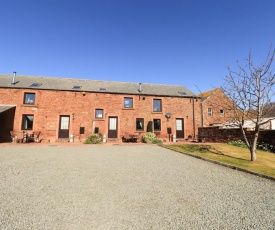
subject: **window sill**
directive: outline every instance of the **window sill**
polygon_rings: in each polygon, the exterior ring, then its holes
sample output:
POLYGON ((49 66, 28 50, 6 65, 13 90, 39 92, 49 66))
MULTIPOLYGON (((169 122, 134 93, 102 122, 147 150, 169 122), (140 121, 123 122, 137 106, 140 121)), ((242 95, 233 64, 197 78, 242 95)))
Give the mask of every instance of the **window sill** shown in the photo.
POLYGON ((163 114, 163 112, 161 111, 159 112, 153 111, 152 114, 163 114))
POLYGON ((134 108, 127 108, 123 107, 122 110, 134 110, 134 108))
POLYGON ((105 121, 105 119, 103 118, 94 118, 94 120, 99 121, 105 121))
POLYGON ((33 104, 21 104, 21 107, 37 107, 37 105, 33 104))

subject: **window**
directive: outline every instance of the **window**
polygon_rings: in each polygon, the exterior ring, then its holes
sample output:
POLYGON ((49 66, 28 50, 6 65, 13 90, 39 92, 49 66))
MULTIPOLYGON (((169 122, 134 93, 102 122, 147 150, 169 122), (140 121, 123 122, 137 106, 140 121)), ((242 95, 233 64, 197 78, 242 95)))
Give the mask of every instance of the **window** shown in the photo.
POLYGON ((208 108, 208 116, 212 116, 213 114, 212 108, 208 108))
POLYGON ((222 108, 220 111, 220 117, 224 117, 224 110, 222 108))
POLYGON ((33 128, 33 123, 34 115, 23 115, 22 118, 22 130, 32 130, 33 128))
POLYGON ((24 96, 24 104, 27 104, 34 105, 35 101, 35 93, 25 93, 24 96))
POLYGON ((133 98, 124 98, 124 108, 133 108, 133 98))
POLYGON ((161 129, 161 120, 159 119, 153 119, 154 129, 154 131, 160 131, 161 129))
POLYGON ((95 112, 95 117, 98 118, 103 118, 103 109, 96 109, 95 112))
POLYGON ((153 102, 153 111, 156 112, 161 112, 162 110, 162 106, 161 99, 154 99, 153 102))
POLYGON ((139 131, 143 131, 144 129, 144 118, 136 118, 136 130, 139 131))

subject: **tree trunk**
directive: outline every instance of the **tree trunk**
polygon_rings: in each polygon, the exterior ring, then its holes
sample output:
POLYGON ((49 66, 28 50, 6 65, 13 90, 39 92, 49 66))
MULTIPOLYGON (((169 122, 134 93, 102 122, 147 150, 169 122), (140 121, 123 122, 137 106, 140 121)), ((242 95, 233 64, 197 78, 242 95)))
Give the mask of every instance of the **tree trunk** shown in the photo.
POLYGON ((255 132, 254 136, 253 141, 251 144, 250 150, 251 156, 251 161, 256 161, 257 158, 256 153, 257 142, 258 140, 259 130, 258 125, 256 125, 255 132))
POLYGON ((251 157, 251 161, 256 161, 257 158, 256 153, 256 147, 254 150, 253 146, 251 150, 250 148, 251 157))

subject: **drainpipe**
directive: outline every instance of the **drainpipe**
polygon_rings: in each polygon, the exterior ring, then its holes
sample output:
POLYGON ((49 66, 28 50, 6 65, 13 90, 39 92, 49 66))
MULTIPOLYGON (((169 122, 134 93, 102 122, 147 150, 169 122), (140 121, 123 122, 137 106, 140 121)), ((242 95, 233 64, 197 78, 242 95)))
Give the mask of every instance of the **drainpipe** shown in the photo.
POLYGON ((200 103, 201 111, 201 127, 204 127, 204 123, 203 110, 203 104, 202 99, 200 103))
POLYGON ((194 96, 192 101, 193 113, 193 141, 195 138, 195 132, 196 134, 195 129, 195 117, 194 104, 194 98, 195 100, 194 96))

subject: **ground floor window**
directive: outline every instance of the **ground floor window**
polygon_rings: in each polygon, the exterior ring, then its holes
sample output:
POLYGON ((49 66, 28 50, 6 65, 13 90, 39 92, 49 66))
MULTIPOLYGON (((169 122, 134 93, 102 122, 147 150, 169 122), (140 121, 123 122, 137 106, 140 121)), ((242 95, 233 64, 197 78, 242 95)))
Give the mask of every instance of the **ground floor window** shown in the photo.
POLYGON ((161 131, 161 119, 153 119, 154 129, 154 131, 161 131))
POLYGON ((136 118, 136 130, 139 131, 143 131, 144 129, 144 118, 136 118))
POLYGON ((23 115, 22 118, 22 130, 32 130, 33 128, 33 123, 34 115, 23 115))
POLYGON ((95 112, 95 117, 98 118, 103 118, 103 109, 96 109, 95 112))

